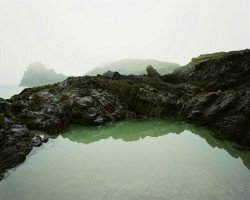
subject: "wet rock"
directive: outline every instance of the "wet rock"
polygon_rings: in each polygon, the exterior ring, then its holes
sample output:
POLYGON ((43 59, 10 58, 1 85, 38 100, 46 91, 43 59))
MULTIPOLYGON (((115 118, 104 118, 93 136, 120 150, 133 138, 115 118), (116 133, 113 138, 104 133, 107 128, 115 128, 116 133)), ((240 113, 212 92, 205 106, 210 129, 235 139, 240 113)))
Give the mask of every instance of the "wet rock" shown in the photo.
POLYGON ((49 139, 48 137, 43 137, 42 140, 43 143, 47 143, 49 139))
POLYGON ((0 130, 0 176, 3 177, 4 172, 8 169, 12 168, 23 162, 25 159, 27 154, 31 151, 32 147, 30 143, 30 141, 33 135, 27 128, 27 127, 23 125, 16 124, 14 125, 7 125, 4 129, 0 130))
POLYGON ((32 146, 36 147, 40 147, 43 143, 41 137, 38 135, 36 135, 36 136, 32 138, 31 142, 32 146))
POLYGON ((4 171, 4 170, 12 168, 23 162, 26 158, 26 155, 22 152, 18 152, 14 154, 13 154, 10 152, 6 151, 2 151, 1 153, 0 151, 0 163, 1 163, 0 167, 0 171, 4 171))
POLYGON ((233 106, 234 103, 236 103, 237 96, 235 95, 233 91, 229 91, 228 93, 224 93, 223 95, 216 99, 216 101, 214 102, 204 111, 205 117, 210 118, 211 118, 219 113, 221 113, 226 110, 229 106, 233 106))

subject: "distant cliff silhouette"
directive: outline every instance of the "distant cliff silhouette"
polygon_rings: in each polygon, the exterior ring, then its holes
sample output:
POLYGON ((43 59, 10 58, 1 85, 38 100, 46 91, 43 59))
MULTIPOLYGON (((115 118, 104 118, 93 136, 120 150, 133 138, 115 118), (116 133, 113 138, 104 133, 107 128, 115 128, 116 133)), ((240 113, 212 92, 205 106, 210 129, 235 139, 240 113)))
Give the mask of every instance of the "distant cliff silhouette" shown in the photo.
POLYGON ((29 65, 26 71, 25 71, 21 81, 19 85, 22 86, 40 86, 48 84, 51 84, 63 81, 64 80, 68 77, 64 75, 56 73, 53 69, 46 69, 44 65, 40 62, 36 62, 29 65))

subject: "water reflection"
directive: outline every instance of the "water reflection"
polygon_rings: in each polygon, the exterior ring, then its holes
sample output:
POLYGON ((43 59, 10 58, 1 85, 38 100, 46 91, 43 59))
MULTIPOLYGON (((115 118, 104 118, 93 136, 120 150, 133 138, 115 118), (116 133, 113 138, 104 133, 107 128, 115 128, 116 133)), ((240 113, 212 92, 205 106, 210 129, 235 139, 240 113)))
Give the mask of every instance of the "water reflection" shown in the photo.
POLYGON ((155 120, 149 119, 151 120, 127 121, 110 124, 103 126, 98 127, 90 126, 84 126, 75 125, 71 126, 69 131, 61 136, 64 138, 67 138, 74 142, 88 144, 100 141, 105 139, 112 138, 116 140, 120 139, 126 142, 130 142, 135 141, 142 139, 146 137, 157 137, 169 134, 179 134, 186 130, 188 130, 206 140, 207 144, 214 148, 224 149, 228 154, 235 158, 240 158, 243 162, 246 167, 250 170, 250 152, 240 151, 232 147, 236 144, 215 138, 210 131, 204 128, 196 126, 183 122, 172 119, 164 120, 155 120))
POLYGON ((249 200, 250 176, 249 170, 242 164, 242 159, 248 167, 249 153, 231 149, 231 144, 212 138, 208 130, 173 120, 141 120, 143 121, 122 122, 100 127, 72 126, 69 132, 61 135, 38 148, 34 148, 25 162, 14 170, 9 171, 10 175, 0 183, 0 199, 23 200, 42 200, 46 199, 65 200, 100 199, 107 200, 169 199, 178 200, 182 199, 205 200, 223 199, 234 200, 238 198, 245 200, 249 200), (241 157, 237 160, 233 157, 241 157))

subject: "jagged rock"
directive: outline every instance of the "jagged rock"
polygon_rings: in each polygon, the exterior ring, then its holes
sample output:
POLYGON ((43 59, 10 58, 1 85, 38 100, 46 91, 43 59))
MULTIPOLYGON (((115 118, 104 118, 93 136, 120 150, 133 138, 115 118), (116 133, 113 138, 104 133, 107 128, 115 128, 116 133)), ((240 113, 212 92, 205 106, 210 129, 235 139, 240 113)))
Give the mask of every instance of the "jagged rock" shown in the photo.
POLYGON ((4 128, 5 126, 5 119, 3 115, 1 113, 0 116, 0 129, 4 128))
POLYGON ((160 76, 160 74, 150 65, 146 68, 147 74, 148 76, 154 78, 159 78, 160 76))
POLYGON ((42 140, 43 143, 47 143, 49 139, 48 137, 43 137, 42 140))
POLYGON ((19 124, 14 125, 6 124, 9 126, 5 126, 5 129, 0 130, 0 177, 3 177, 4 172, 8 169, 12 168, 23 162, 25 159, 27 154, 31 151, 32 147, 30 143, 31 139, 34 135, 23 125, 17 125, 19 124))
POLYGON ((5 126, 1 125, 0 132, 0 152, 8 152, 14 155, 20 153, 26 155, 31 150, 32 146, 30 142, 33 136, 28 129, 38 130, 53 134, 62 132, 66 130, 70 124, 86 124, 97 125, 109 122, 140 117, 174 117, 197 124, 203 125, 214 130, 214 134, 218 137, 236 142, 250 148, 250 50, 226 53, 221 56, 203 61, 195 65, 191 72, 185 75, 181 73, 161 76, 149 67, 149 76, 125 76, 114 73, 112 78, 108 78, 103 76, 92 77, 88 76, 80 77, 71 77, 60 83, 41 87, 25 89, 21 94, 13 96, 11 99, 7 100, 0 99, 0 112, 5 126))
POLYGON ((40 147, 41 146, 43 142, 40 136, 38 135, 36 135, 36 136, 32 138, 31 143, 34 147, 40 147))
POLYGON ((201 55, 197 57, 193 58, 192 57, 192 61, 186 65, 185 66, 174 69, 173 74, 180 77, 189 77, 195 70, 197 65, 203 62, 210 60, 214 60, 222 57, 226 55, 226 53, 224 52, 216 52, 218 53, 207 54, 201 55))

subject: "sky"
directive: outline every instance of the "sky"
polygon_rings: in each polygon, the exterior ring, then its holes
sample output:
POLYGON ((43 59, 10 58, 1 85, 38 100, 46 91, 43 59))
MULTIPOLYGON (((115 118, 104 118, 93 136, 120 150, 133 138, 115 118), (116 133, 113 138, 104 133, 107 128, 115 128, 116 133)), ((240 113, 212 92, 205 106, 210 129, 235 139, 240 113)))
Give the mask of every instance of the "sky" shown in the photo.
POLYGON ((222 51, 229 51, 250 48, 250 0, 0 0, 0 85, 18 85, 28 64, 39 61, 49 68, 66 75, 75 76, 81 76, 98 65, 125 58, 154 59, 178 63, 185 66, 192 58, 201 54, 222 51))

